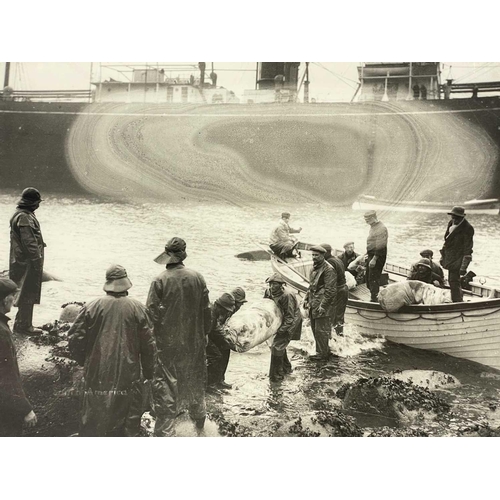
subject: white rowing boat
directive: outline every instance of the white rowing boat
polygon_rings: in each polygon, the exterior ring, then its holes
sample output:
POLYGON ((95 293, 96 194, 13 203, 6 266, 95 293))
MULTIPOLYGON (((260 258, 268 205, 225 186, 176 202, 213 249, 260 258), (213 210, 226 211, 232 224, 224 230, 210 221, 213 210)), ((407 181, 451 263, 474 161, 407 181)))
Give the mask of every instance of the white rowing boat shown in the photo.
MULTIPOLYGON (((360 334, 370 337, 383 337, 390 341, 421 349, 433 350, 480 363, 500 370, 500 290, 471 282, 471 291, 464 290, 464 302, 433 305, 414 305, 404 306, 396 312, 385 312, 378 303, 370 303, 370 292, 365 284, 359 285, 350 291, 345 317, 346 323, 354 325, 360 334)), ((275 256, 270 257, 273 270, 280 273, 288 284, 301 293, 306 293, 309 285, 307 278, 312 267, 312 261, 308 245, 303 245, 300 258, 289 259, 285 262, 275 256)), ((386 263, 384 271, 388 274, 389 284, 405 280, 409 272, 407 268, 386 263)))

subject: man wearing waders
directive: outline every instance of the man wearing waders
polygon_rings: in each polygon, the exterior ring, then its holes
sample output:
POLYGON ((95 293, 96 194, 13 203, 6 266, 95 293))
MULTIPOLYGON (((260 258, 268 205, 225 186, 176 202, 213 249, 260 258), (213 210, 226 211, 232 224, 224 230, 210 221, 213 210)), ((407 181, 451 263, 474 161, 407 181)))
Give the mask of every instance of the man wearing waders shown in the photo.
POLYGON ((203 429, 206 416, 205 392, 207 375, 206 358, 206 336, 210 330, 211 322, 211 313, 208 290, 203 276, 194 270, 186 268, 183 263, 187 256, 185 240, 175 236, 165 244, 166 269, 151 284, 147 302, 147 306, 154 324, 154 330, 158 351, 158 357, 153 384, 153 403, 156 419, 154 436, 175 436, 174 424, 176 416, 186 409, 199 430, 203 429))
POLYGON ((300 340, 302 327, 302 318, 300 308, 295 294, 288 291, 284 290, 285 280, 277 273, 275 273, 266 280, 269 285, 269 289, 265 292, 264 297, 272 299, 278 307, 282 314, 282 322, 275 335, 273 341, 271 348, 271 360, 269 376, 272 382, 282 381, 285 375, 292 372, 292 366, 288 358, 286 348, 291 340, 300 340))

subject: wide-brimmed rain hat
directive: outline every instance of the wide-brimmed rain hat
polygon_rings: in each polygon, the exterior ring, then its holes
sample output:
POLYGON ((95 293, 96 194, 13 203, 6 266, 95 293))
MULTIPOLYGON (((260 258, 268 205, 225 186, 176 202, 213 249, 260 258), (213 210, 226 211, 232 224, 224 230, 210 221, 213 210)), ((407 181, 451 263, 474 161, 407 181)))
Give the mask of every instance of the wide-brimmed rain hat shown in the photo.
POLYGON ((453 215, 461 217, 465 217, 465 211, 464 207, 458 206, 454 206, 450 212, 448 212, 448 215, 453 215))
POLYGON ((235 300, 233 296, 231 294, 227 293, 223 293, 217 300, 216 298, 215 304, 217 304, 227 310, 231 312, 234 312, 235 306, 235 300))
POLYGON ((284 284, 286 283, 282 276, 278 273, 274 273, 266 279, 267 284, 268 283, 275 282, 284 284))
POLYGON ((165 251, 163 252, 157 257, 153 260, 156 262, 163 265, 168 264, 172 264, 176 263, 181 262, 187 257, 186 248, 186 242, 182 238, 178 237, 173 237, 166 243, 165 247, 165 251))
POLYGON ((431 269, 430 260, 426 258, 423 258, 417 262, 417 266, 423 266, 428 268, 431 269))
POLYGON ((233 290, 232 290, 231 294, 234 298, 236 302, 240 303, 244 303, 247 302, 246 298, 246 294, 243 288, 239 287, 237 287, 233 290))
POLYGON ((106 272, 106 281, 103 290, 107 292, 113 292, 117 293, 126 291, 132 287, 132 284, 127 275, 125 268, 120 265, 111 265, 106 272))
POLYGON ((8 278, 0 278, 0 300, 2 300, 8 296, 14 293, 18 290, 18 286, 15 282, 8 278))
POLYGON ((40 202, 43 201, 43 200, 39 191, 35 188, 31 187, 26 187, 22 192, 21 197, 18 201, 18 204, 35 204, 40 202))

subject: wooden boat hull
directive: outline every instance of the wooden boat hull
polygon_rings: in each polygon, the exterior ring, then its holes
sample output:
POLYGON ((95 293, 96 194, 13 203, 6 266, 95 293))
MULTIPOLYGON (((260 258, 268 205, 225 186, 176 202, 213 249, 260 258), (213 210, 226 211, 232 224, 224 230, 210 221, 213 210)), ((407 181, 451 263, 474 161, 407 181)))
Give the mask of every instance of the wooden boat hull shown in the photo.
MULTIPOLYGON (((390 341, 419 349, 432 350, 476 362, 500 370, 500 290, 482 285, 474 284, 471 291, 464 291, 466 302, 434 305, 414 305, 406 306, 393 313, 389 313, 383 310, 380 304, 369 302, 370 294, 365 285, 360 285, 350 292, 345 317, 346 324, 354 325, 360 334, 367 337, 383 337, 390 341)), ((308 281, 299 275, 308 276, 312 264, 303 251, 302 259, 284 264, 273 256, 271 262, 273 270, 280 273, 288 284, 303 294, 308 290, 308 281), (295 268, 300 274, 295 273, 291 268, 295 268)), ((406 280, 407 269, 398 265, 386 264, 385 270, 389 275, 391 282, 406 280)))
MULTIPOLYGON (((379 210, 409 212, 436 213, 448 213, 453 204, 436 203, 426 202, 394 201, 379 199, 369 196, 362 196, 352 204, 352 209, 357 210, 379 210)), ((456 205, 463 205, 467 213, 471 213, 487 215, 498 215, 500 212, 500 203, 498 199, 488 199, 486 200, 472 200, 461 203, 456 203, 456 205)))

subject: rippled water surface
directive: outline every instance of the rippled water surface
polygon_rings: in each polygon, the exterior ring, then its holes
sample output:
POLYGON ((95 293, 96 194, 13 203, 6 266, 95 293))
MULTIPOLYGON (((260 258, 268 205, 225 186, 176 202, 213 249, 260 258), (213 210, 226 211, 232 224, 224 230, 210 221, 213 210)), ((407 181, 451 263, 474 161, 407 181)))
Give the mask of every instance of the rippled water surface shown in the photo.
MULTIPOLYGON (((153 261, 171 236, 180 236, 186 240, 188 257, 184 264, 204 274, 212 302, 222 293, 238 286, 245 288, 249 301, 262 297, 266 280, 271 271, 269 262, 253 262, 236 259, 235 254, 259 248, 256 242, 264 242, 284 209, 292 213, 291 226, 303 226, 301 240, 315 243, 328 243, 339 248, 346 240, 354 240, 358 252, 363 250, 368 230, 361 213, 350 209, 324 205, 276 206, 244 206, 208 204, 176 205, 153 203, 113 203, 81 198, 62 198, 48 195, 37 213, 47 245, 45 269, 64 281, 43 283, 42 304, 35 308, 35 324, 39 325, 59 318, 62 304, 71 301, 88 301, 103 294, 105 269, 111 264, 118 263, 126 268, 133 284, 129 294, 145 302, 151 279, 163 269, 153 261)), ((307 362, 305 355, 314 350, 310 327, 304 328, 302 341, 291 343, 290 353, 295 372, 280 385, 270 385, 267 376, 270 355, 268 346, 264 344, 247 353, 232 353, 226 378, 234 387, 231 391, 211 397, 211 403, 229 419, 251 428, 255 435, 266 435, 271 423, 289 420, 329 405, 340 408, 341 402, 334 394, 343 384, 364 377, 375 377, 401 370, 434 370, 454 375, 460 382, 459 386, 443 392, 442 396, 455 406, 447 421, 431 425, 433 434, 444 435, 454 425, 472 418, 487 419, 493 426, 500 423, 493 408, 500 396, 500 373, 473 363, 442 355, 390 344, 380 339, 364 339, 348 324, 344 337, 331 342, 332 349, 339 357, 322 366, 307 362)), ((408 265, 419 259, 419 250, 430 247, 438 256, 448 218, 445 214, 379 213, 389 231, 389 262, 408 265)), ((478 276, 486 277, 488 284, 500 284, 500 260, 497 256, 500 231, 500 219, 492 216, 472 215, 468 218, 476 230, 472 269, 478 276)), ((17 197, 5 194, 0 196, 0 269, 8 269, 9 239, 9 219, 15 208, 17 197)), ((358 426, 391 425, 376 416, 357 414, 358 426)))

